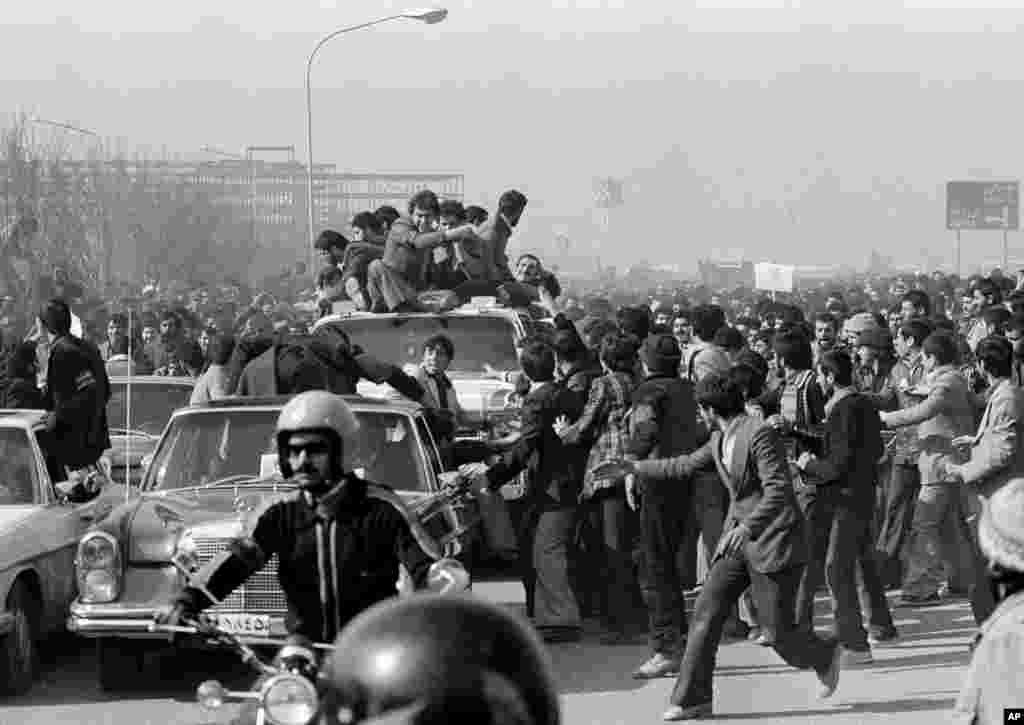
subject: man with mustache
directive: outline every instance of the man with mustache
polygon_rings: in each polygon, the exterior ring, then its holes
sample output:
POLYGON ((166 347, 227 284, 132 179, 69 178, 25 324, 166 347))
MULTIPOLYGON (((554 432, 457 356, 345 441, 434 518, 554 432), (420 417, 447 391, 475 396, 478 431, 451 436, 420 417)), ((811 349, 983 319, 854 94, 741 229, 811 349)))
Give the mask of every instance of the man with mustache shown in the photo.
POLYGON ((226 597, 275 555, 279 557, 279 579, 288 602, 288 633, 330 643, 351 619, 372 605, 396 595, 402 564, 418 589, 426 585, 432 561, 410 520, 403 503, 390 489, 366 481, 344 469, 345 449, 356 445, 360 425, 342 397, 323 391, 310 391, 294 397, 282 410, 276 427, 279 464, 282 474, 299 488, 299 494, 273 504, 260 517, 251 533, 233 541, 226 550, 210 562, 159 617, 163 622, 176 625, 192 619, 203 610, 226 597))

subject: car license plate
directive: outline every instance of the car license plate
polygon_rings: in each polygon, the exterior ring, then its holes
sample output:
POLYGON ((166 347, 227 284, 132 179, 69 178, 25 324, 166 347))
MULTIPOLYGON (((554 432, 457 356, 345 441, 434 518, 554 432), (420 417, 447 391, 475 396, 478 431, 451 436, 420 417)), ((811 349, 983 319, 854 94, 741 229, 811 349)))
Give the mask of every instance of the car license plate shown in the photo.
POLYGON ((248 635, 266 637, 270 635, 270 615, 255 615, 243 613, 216 614, 216 623, 219 628, 234 635, 248 635))

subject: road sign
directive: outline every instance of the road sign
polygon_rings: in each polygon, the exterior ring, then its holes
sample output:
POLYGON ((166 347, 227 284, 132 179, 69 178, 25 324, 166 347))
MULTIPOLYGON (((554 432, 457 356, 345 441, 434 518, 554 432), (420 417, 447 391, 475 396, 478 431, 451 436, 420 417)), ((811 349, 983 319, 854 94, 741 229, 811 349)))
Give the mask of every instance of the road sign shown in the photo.
POLYGON ((946 207, 947 229, 954 230, 968 229, 987 230, 1017 230, 1019 226, 1019 182, 961 181, 952 181, 947 183, 947 202, 946 207))

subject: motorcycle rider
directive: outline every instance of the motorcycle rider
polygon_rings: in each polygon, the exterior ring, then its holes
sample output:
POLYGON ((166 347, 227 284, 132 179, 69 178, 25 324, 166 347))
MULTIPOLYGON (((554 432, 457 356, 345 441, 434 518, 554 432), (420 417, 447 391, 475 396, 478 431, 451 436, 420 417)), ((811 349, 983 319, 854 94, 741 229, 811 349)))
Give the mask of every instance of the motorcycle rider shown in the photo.
POLYGON ((323 391, 310 391, 297 395, 282 408, 276 427, 279 466, 283 475, 300 489, 292 496, 271 505, 261 514, 252 532, 233 541, 226 550, 208 562, 157 620, 165 624, 179 625, 225 598, 276 554, 279 558, 279 580, 289 605, 286 626, 290 634, 330 643, 350 619, 372 605, 396 595, 401 563, 417 589, 426 587, 433 559, 427 552, 432 548, 398 496, 386 487, 367 482, 344 469, 345 451, 355 447, 359 423, 342 397, 323 391))
POLYGON ((342 632, 320 678, 322 724, 327 725, 446 725, 459 722, 480 725, 560 725, 558 694, 545 650, 536 634, 502 607, 470 595, 447 597, 412 597, 379 604, 356 618, 342 632))

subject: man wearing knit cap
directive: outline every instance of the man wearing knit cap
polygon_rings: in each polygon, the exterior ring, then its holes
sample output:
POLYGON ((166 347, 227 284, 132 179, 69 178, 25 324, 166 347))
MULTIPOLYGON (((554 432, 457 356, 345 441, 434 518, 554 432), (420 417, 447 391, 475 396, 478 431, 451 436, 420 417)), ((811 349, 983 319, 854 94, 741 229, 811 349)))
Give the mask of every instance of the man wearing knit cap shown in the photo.
POLYGON ((1021 664, 1024 660, 1024 478, 1015 478, 1004 485, 984 503, 979 526, 979 545, 989 563, 986 570, 1001 602, 981 628, 966 676, 954 710, 954 721, 966 725, 1000 725, 1009 721, 1004 714, 1008 708, 1021 706, 1021 664))
MULTIPOLYGON (((649 614, 650 642, 654 654, 632 674, 636 680, 678 675, 682 653, 685 648, 686 618, 677 558, 684 536, 692 489, 682 481, 671 479, 646 481, 629 474, 626 479, 627 503, 640 513, 641 541, 640 585, 649 614)), ((697 446, 697 410, 692 384, 678 375, 681 353, 674 336, 663 334, 648 336, 641 346, 640 357, 644 378, 633 392, 629 435, 626 445, 627 457, 631 460, 668 458, 693 452, 697 446)))
POLYGON ((851 347, 856 347, 858 341, 859 335, 863 332, 871 329, 875 329, 879 326, 877 321, 871 313, 867 312, 860 312, 847 319, 844 324, 842 336, 845 342, 851 347))
POLYGON ((891 410, 897 405, 896 390, 891 384, 890 375, 894 362, 892 352, 893 343, 891 333, 885 328, 873 327, 859 333, 857 339, 854 380, 855 388, 870 400, 878 410, 891 410))

